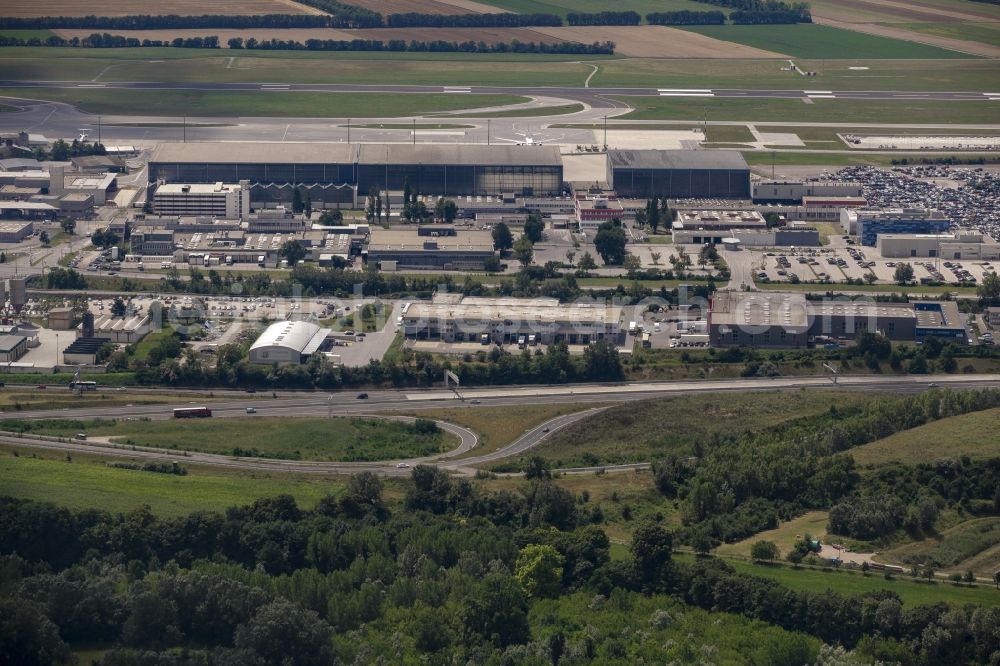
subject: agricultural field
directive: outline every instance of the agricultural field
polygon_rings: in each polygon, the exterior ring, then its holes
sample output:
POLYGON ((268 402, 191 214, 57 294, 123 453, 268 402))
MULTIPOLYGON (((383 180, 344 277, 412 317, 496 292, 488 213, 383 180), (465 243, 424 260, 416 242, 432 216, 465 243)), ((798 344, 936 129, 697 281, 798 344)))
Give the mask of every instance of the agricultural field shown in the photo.
POLYGON ((428 456, 447 451, 459 445, 455 436, 442 431, 426 432, 414 424, 388 420, 357 417, 316 418, 248 417, 236 419, 194 419, 163 421, 116 421, 104 419, 78 420, 0 421, 0 430, 29 430, 36 433, 70 437, 79 432, 85 432, 91 440, 103 440, 131 445, 203 452, 217 454, 298 460, 345 461, 371 461, 428 456))
POLYGON ((3 494, 18 498, 51 502, 76 509, 98 509, 124 513, 148 504, 158 516, 181 516, 196 511, 224 511, 228 506, 245 505, 258 498, 287 494, 293 495, 300 506, 310 508, 324 496, 339 493, 343 487, 343 482, 312 476, 253 474, 229 474, 214 470, 193 470, 183 476, 108 467, 109 458, 91 458, 75 455, 67 462, 65 455, 37 454, 30 449, 4 446, 0 448, 0 475, 3 479, 3 494))
POLYGON ((629 11, 635 11, 644 17, 646 13, 684 10, 697 11, 706 11, 704 4, 688 0, 625 0, 612 8, 600 0, 482 0, 488 4, 509 11, 520 13, 548 13, 564 16, 571 12, 629 11))
POLYGON ((890 124, 902 117, 909 123, 945 125, 967 123, 986 124, 996 122, 996 106, 987 101, 884 100, 816 99, 809 103, 799 99, 682 98, 674 97, 616 97, 629 105, 635 110, 619 118, 626 120, 682 120, 699 119, 724 121, 807 122, 841 123, 848 118, 851 122, 890 124))
POLYGON ((949 569, 965 571, 962 564, 988 550, 995 550, 1000 544, 1000 516, 970 520, 942 532, 935 537, 906 544, 887 551, 884 555, 886 561, 899 563, 904 565, 927 564, 939 569, 949 569))
POLYGON ((208 13, 222 15, 307 14, 323 14, 320 10, 289 0, 221 0, 208 5, 198 0, 170 0, 162 5, 135 0, 39 0, 4 0, 0 11, 0 15, 8 17, 83 16, 94 15, 109 16, 156 15, 202 15, 208 13))
POLYGON ((475 95, 364 93, 302 93, 246 92, 210 92, 187 90, 155 91, 36 88, 28 89, 0 89, 0 97, 43 99, 71 104, 84 111, 92 113, 178 117, 189 115, 232 117, 253 116, 355 118, 388 118, 466 109, 520 104, 530 100, 524 97, 509 95, 475 95))
POLYGON ((501 13, 506 11, 485 3, 467 0, 351 0, 350 4, 386 15, 408 13, 417 13, 439 15, 501 13))
POLYGON ((967 54, 933 46, 884 37, 875 40, 869 35, 849 30, 814 24, 792 25, 749 25, 691 26, 684 29, 717 39, 780 52, 796 57, 810 59, 938 59, 975 57, 967 54))
POLYGON ((637 26, 589 26, 567 27, 541 27, 533 29, 558 40, 585 43, 608 40, 615 42, 617 55, 638 58, 667 58, 674 59, 697 58, 722 59, 781 58, 784 54, 780 48, 757 45, 748 46, 726 38, 715 38, 672 27, 653 25, 637 26))
POLYGON ((995 38, 989 39, 990 33, 996 31, 996 22, 1000 20, 1000 8, 989 3, 960 0, 919 1, 906 3, 880 0, 817 0, 810 3, 813 17, 817 23, 853 30, 877 36, 915 41, 990 57, 1000 56, 1000 42, 995 38))
POLYGON ((842 407, 859 406, 868 401, 868 397, 860 392, 825 391, 780 391, 725 395, 723 400, 717 396, 697 395, 646 400, 630 404, 628 409, 607 410, 562 429, 532 452, 551 462, 553 467, 587 466, 647 461, 673 454, 689 455, 694 445, 710 440, 714 436, 736 435, 749 430, 760 431, 797 418, 823 414, 835 402, 842 407))
POLYGON ((952 417, 931 423, 852 449, 851 454, 859 465, 877 465, 893 462, 903 462, 907 464, 930 463, 943 457, 958 458, 965 455, 974 458, 985 458, 1000 457, 1000 444, 997 440, 997 434, 1000 430, 1000 408, 952 417))

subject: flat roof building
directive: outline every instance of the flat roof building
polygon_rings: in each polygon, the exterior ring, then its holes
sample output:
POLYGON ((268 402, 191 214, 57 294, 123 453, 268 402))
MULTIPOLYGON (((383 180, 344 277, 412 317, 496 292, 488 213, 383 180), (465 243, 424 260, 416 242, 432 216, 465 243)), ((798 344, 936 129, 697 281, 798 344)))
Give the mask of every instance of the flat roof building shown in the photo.
POLYGON ((882 234, 938 234, 947 232, 950 227, 950 220, 941 212, 935 209, 915 208, 875 209, 841 209, 841 226, 845 233, 859 236, 862 245, 873 247, 877 246, 877 237, 882 234))
POLYGON ((534 336, 540 344, 549 344, 564 341, 570 344, 589 344, 598 340, 609 340, 618 344, 624 336, 621 307, 586 303, 560 304, 557 299, 479 298, 448 294, 429 303, 412 303, 403 316, 403 332, 407 338, 437 340, 445 342, 516 343, 522 337, 534 336))
POLYGON ((251 198, 255 203, 291 202, 295 188, 307 189, 314 209, 320 209, 329 204, 358 204, 358 192, 363 198, 371 188, 400 191, 407 180, 415 192, 444 196, 493 195, 510 192, 528 195, 552 195, 561 193, 563 169, 558 148, 550 146, 497 146, 410 144, 349 144, 216 142, 212 143, 162 143, 154 150, 149 163, 150 182, 187 183, 250 182, 251 198))
POLYGON ((249 351, 249 362, 256 364, 302 364, 313 354, 320 350, 330 331, 310 322, 300 321, 282 321, 270 325, 253 344, 249 351))
POLYGON ((0 336, 0 362, 11 362, 18 361, 27 351, 28 338, 22 335, 10 334, 0 336))
POLYGON ((821 180, 799 181, 768 181, 754 182, 752 189, 752 198, 755 203, 792 205, 805 203, 805 199, 834 199, 843 198, 856 199, 863 198, 863 191, 861 183, 846 181, 829 181, 821 180))
POLYGON ((34 229, 33 222, 29 221, 17 222, 10 221, 0 222, 0 243, 17 243, 22 241, 33 233, 34 229))
POLYGON ((367 255, 369 265, 395 261, 396 268, 436 269, 454 270, 461 269, 483 269, 485 260, 496 255, 491 232, 483 230, 457 230, 453 228, 430 225, 424 227, 387 229, 373 228, 368 244, 367 255))
POLYGON ((213 184, 195 183, 165 183, 158 186, 154 194, 152 203, 154 211, 157 215, 182 216, 211 216, 230 219, 247 218, 250 214, 250 202, 249 181, 245 180, 237 184, 227 184, 219 181, 213 184))
POLYGON ((785 347, 805 347, 816 338, 851 339, 864 332, 878 333, 891 340, 920 341, 931 336, 965 340, 965 329, 956 304, 952 302, 935 302, 893 303, 864 300, 836 299, 809 301, 800 293, 770 292, 743 292, 726 290, 716 292, 711 299, 708 318, 710 344, 714 346, 785 347))
POLYGON ((879 234, 877 238, 877 246, 879 254, 886 258, 924 257, 929 258, 942 258, 952 260, 993 260, 1000 259, 1000 244, 989 236, 976 231, 962 230, 951 234, 879 234))
POLYGON ((750 169, 738 151, 722 150, 609 150, 607 160, 607 183, 619 196, 644 198, 655 196, 674 198, 725 198, 746 199, 750 197, 750 169))

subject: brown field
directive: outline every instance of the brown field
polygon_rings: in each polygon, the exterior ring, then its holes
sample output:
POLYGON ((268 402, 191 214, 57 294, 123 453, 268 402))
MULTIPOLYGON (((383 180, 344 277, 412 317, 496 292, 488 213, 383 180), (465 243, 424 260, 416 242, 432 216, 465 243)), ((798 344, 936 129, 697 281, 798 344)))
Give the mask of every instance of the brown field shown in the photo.
POLYGON ((470 0, 353 0, 350 4, 368 9, 386 15, 408 13, 412 12, 417 13, 440 15, 502 13, 506 13, 506 10, 470 0))
POLYGON ((634 57, 679 58, 714 58, 737 59, 772 58, 786 57, 781 54, 712 38, 692 32, 664 26, 641 25, 637 26, 616 26, 540 27, 533 30, 562 40, 589 43, 609 40, 615 42, 617 54, 634 57))
POLYGON ((896 27, 888 24, 868 23, 855 23, 825 19, 816 19, 817 23, 874 35, 927 44, 966 53, 992 58, 1000 58, 1000 46, 974 41, 927 34, 896 27))
POLYGON ((38 0, 4 0, 0 5, 0 15, 7 17, 82 16, 95 15, 106 16, 155 15, 202 15, 207 14, 230 15, 298 14, 323 14, 320 10, 289 0, 223 0, 207 4, 199 0, 169 0, 162 5, 148 3, 141 0, 38 0))
MULTIPOLYGON (((343 40, 364 39, 388 41, 394 39, 425 41, 440 40, 461 42, 469 40, 489 43, 508 42, 516 39, 522 42, 559 43, 562 39, 525 28, 415 28, 346 30, 319 28, 293 28, 277 29, 255 28, 213 29, 174 29, 125 31, 121 30, 112 30, 108 32, 138 39, 169 40, 176 38, 201 37, 213 35, 218 37, 222 47, 226 47, 227 40, 234 37, 248 38, 253 37, 260 41, 272 39, 305 41, 309 39, 322 39, 343 40)), ((59 29, 52 31, 64 38, 86 37, 93 33, 93 29, 59 29)))
POLYGON ((941 2, 915 0, 904 2, 897 0, 814 0, 811 4, 812 15, 816 23, 881 36, 926 44, 991 58, 1000 58, 1000 45, 972 39, 962 39, 961 23, 979 24, 990 23, 1000 26, 1000 7, 990 4, 952 0, 941 2), (892 25, 897 24, 920 24, 956 25, 957 29, 953 36, 931 34, 911 30, 904 26, 892 25))
POLYGON ((811 10, 814 17, 851 23, 878 22, 896 22, 911 23, 918 22, 967 21, 998 20, 997 11, 989 6, 979 7, 974 2, 962 3, 943 3, 912 1, 902 2, 895 0, 818 0, 811 3, 811 10))

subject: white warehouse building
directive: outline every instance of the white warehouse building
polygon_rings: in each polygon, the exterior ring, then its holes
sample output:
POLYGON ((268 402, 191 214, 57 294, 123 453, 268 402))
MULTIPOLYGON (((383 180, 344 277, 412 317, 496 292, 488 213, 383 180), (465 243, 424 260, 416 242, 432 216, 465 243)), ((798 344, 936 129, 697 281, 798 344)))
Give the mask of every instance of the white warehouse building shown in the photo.
POLYGON ((318 351, 326 340, 329 331, 313 323, 301 321, 284 321, 275 323, 268 327, 254 343, 249 350, 249 359, 250 363, 267 365, 278 364, 300 364, 305 362, 310 356, 318 351))

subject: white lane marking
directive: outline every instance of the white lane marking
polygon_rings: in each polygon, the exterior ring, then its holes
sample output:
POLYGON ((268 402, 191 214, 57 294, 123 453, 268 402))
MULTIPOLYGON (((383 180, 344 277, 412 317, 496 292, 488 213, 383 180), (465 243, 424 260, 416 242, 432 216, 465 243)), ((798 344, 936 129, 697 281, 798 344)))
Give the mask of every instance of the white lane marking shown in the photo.
POLYGON ((812 90, 804 90, 803 92, 808 95, 832 95, 834 91, 812 90))
POLYGON ((87 84, 82 83, 77 85, 77 87, 84 88, 102 88, 106 87, 106 84, 99 83, 95 83, 87 84))
POLYGON ((807 94, 808 99, 836 99, 836 96, 832 94, 807 94))
POLYGON ((710 89, 674 89, 668 88, 666 89, 658 89, 658 92, 668 92, 691 93, 710 93, 713 91, 710 89))
POLYGON ((471 89, 468 87, 444 87, 444 93, 471 93, 471 89))
POLYGON ((714 93, 709 92, 707 93, 681 92, 668 92, 660 91, 658 96, 679 97, 715 97, 714 93))

